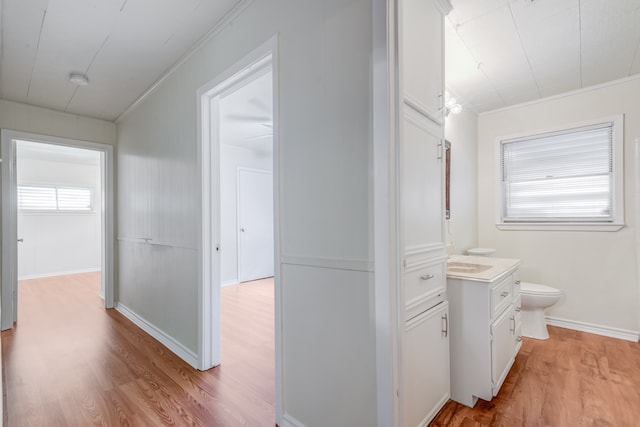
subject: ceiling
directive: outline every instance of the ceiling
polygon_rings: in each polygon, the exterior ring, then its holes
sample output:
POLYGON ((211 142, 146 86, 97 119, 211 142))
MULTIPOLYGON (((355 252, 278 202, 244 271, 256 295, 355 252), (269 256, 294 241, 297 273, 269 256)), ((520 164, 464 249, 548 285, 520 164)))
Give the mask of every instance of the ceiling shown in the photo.
POLYGON ((0 98, 82 115, 113 121, 130 106, 227 15, 246 1, 241 0, 1 0, 0 98), (71 72, 79 72, 88 75, 89 86, 78 86, 68 81, 71 72))
POLYGON ((260 76, 227 94, 219 99, 220 123, 220 141, 224 144, 233 145, 254 150, 260 154, 272 154, 273 128, 272 72, 268 72, 260 76))
POLYGON ((445 38, 445 52, 446 86, 462 105, 478 113, 550 96, 634 75, 640 73, 640 0, 450 0, 454 10, 446 17, 445 38))
MULTIPOLYGON (((0 98, 112 121, 124 112, 195 45, 227 16, 247 4, 244 0, 1 0, 0 98), (86 73, 90 82, 88 86, 78 86, 68 81, 71 72, 86 73)), ((640 0, 451 0, 454 10, 446 17, 446 86, 464 107, 478 113, 590 86, 640 73, 640 0)))

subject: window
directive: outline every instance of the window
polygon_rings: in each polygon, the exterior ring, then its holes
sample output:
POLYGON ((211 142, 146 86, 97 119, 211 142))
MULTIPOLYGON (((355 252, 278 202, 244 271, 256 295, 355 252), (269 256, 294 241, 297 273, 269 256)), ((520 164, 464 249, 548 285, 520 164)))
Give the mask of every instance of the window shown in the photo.
POLYGON ((615 225, 619 229, 622 224, 622 117, 546 133, 499 140, 501 201, 499 225, 507 227, 511 224, 517 227, 525 224, 537 226, 578 225, 588 226, 615 225))
POLYGON ((93 194, 92 190, 88 188, 70 187, 58 187, 29 185, 30 186, 18 186, 18 209, 22 211, 61 212, 93 212, 93 194))

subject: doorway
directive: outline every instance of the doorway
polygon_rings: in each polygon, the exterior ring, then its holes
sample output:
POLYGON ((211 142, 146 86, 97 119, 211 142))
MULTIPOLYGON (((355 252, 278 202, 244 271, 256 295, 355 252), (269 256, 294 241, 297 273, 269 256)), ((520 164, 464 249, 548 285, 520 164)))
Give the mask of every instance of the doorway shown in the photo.
POLYGON ((2 257, 2 330, 11 329, 18 318, 18 278, 32 278, 100 270, 101 292, 106 308, 112 308, 114 304, 113 279, 113 192, 112 147, 108 145, 7 130, 2 130, 2 225, 3 244, 2 257), (74 170, 76 174, 84 168, 84 178, 74 183, 74 170), (92 247, 84 246, 80 251, 75 246, 83 241, 92 247), (96 237, 100 243, 96 246, 91 243, 96 237))
POLYGON ((281 376, 279 248, 278 159, 277 81, 276 38, 274 37, 199 90, 197 94, 199 104, 199 149, 202 202, 199 267, 200 294, 198 364, 199 369, 205 370, 221 364, 221 287, 261 276, 272 276, 275 325, 275 396, 276 422, 281 419, 281 376), (246 265, 262 264, 255 272, 246 265), (269 97, 255 95, 260 91, 266 91, 269 97), (250 197, 254 192, 261 192, 260 197, 250 197), (257 214, 256 209, 264 213, 257 214), (264 215, 266 209, 270 215, 264 215))
POLYGON ((238 280, 242 283, 274 276, 273 231, 273 173, 268 170, 256 170, 240 167, 238 171, 237 187, 238 197, 237 209, 238 213, 238 280))

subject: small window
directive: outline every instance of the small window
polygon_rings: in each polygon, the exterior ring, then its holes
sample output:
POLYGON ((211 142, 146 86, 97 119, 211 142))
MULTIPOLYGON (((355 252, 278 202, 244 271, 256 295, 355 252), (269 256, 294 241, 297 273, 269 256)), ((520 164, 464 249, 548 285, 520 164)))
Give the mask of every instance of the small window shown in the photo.
POLYGON ((557 131, 501 140, 499 146, 501 201, 500 224, 559 225, 574 224, 621 225, 622 207, 622 126, 613 119, 602 122, 557 131))
POLYGON ((93 212, 93 194, 92 190, 88 188, 70 187, 62 187, 40 186, 31 185, 29 186, 18 186, 18 209, 22 211, 63 212, 93 212))

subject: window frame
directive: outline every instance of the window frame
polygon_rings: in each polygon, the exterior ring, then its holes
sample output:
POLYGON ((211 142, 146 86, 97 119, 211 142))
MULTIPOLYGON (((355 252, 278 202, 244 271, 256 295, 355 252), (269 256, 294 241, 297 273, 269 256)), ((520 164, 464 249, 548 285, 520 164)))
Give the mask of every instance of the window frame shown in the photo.
POLYGON ((495 222, 497 229, 504 230, 591 231, 617 231, 624 228, 624 114, 612 116, 581 122, 562 125, 544 129, 523 132, 498 137, 495 141, 495 185, 496 191, 495 222), (541 137, 553 133, 567 133, 573 130, 578 131, 586 127, 601 125, 612 122, 612 160, 613 176, 612 191, 613 207, 612 221, 605 222, 601 221, 588 222, 552 221, 537 222, 531 221, 505 222, 503 216, 503 202, 504 198, 502 182, 503 171, 502 164, 502 144, 518 139, 541 137))
POLYGON ((23 214, 36 214, 41 215, 45 214, 56 215, 90 215, 96 213, 95 196, 96 192, 94 188, 85 186, 63 185, 40 184, 26 183, 17 184, 16 192, 17 200, 16 199, 18 213, 23 214), (56 207, 53 209, 26 209, 21 207, 19 195, 20 191, 20 187, 43 188, 54 189, 55 193, 56 207), (64 209, 59 208, 60 203, 59 194, 59 189, 68 190, 75 190, 79 189, 89 191, 90 197, 90 206, 88 210, 64 209))

